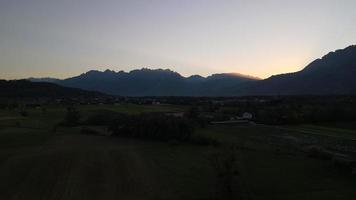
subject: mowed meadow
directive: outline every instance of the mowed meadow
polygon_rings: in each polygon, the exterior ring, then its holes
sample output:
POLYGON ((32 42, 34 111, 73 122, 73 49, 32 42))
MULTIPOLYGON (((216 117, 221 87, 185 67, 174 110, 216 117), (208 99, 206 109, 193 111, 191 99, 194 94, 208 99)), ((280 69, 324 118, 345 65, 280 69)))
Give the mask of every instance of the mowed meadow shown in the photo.
MULTIPOLYGON (((55 105, 35 108, 26 108, 26 115, 21 115, 17 109, 0 109, 0 199, 9 200, 65 200, 116 199, 224 199, 226 190, 232 190, 230 198, 239 199, 314 199, 339 199, 350 200, 356 197, 356 180, 351 174, 337 168, 332 160, 310 157, 304 149, 310 145, 319 145, 340 152, 343 147, 352 149, 356 138, 356 131, 354 127, 345 125, 326 126, 322 125, 272 126, 254 124, 208 125, 194 128, 193 138, 205 138, 205 142, 161 141, 125 137, 111 136, 105 126, 90 126, 101 134, 84 134, 82 130, 89 127, 82 125, 70 127, 57 125, 66 117, 66 106, 55 105), (235 156, 229 169, 219 167, 219 159, 231 155, 235 156)), ((161 105, 111 105, 77 106, 82 121, 92 114, 103 112, 114 112, 135 115, 142 113, 184 112, 190 108, 183 106, 161 105)))

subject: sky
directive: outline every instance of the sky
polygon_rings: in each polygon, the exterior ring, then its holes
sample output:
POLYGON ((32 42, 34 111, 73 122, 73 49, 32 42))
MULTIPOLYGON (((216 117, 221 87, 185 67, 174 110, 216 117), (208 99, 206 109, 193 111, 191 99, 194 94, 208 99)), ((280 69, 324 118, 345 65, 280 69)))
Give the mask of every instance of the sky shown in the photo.
POLYGON ((331 51, 343 48, 356 43, 356 0, 179 0, 0 0, 0 79, 17 79, 31 77, 49 77, 64 78, 74 76, 93 69, 100 70, 110 69, 117 71, 121 70, 128 71, 141 68, 168 68, 186 76, 197 74, 205 76, 215 73, 225 73, 230 72, 246 74, 263 78, 276 74, 296 71, 300 70, 312 61, 331 51))

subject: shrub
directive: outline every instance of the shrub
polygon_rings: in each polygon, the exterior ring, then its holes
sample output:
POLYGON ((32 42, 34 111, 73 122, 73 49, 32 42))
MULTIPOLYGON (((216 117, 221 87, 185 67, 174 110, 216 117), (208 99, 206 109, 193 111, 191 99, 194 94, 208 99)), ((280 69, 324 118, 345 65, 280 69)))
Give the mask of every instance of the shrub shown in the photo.
POLYGON ((83 134, 92 135, 100 135, 100 132, 94 129, 86 127, 85 127, 83 128, 82 128, 80 132, 83 134))
POLYGON ((344 155, 335 155, 332 160, 335 166, 342 171, 349 173, 352 173, 353 169, 356 167, 356 161, 349 157, 344 155))
POLYGON ((20 121, 16 121, 15 124, 16 127, 21 127, 21 122, 20 121))
POLYGON ((21 109, 20 114, 22 117, 27 117, 29 115, 27 111, 23 110, 22 111, 21 109))
POLYGON ((309 146, 305 148, 305 151, 309 157, 324 160, 331 160, 333 156, 331 152, 327 151, 327 150, 320 146, 309 146))
POLYGON ((356 167, 352 169, 352 176, 355 177, 356 177, 356 167))
POLYGON ((98 111, 98 112, 89 116, 84 122, 84 124, 90 125, 103 126, 109 126, 112 122, 121 117, 122 117, 123 114, 111 111, 98 111))
POLYGON ((50 132, 56 133, 57 132, 58 126, 60 124, 55 124, 55 126, 54 124, 50 130, 50 132))
POLYGON ((112 132, 112 135, 129 137, 140 138, 154 139, 161 140, 176 140, 185 141, 189 139, 192 133, 193 129, 192 123, 189 120, 182 118, 170 116, 166 116, 162 114, 154 113, 149 114, 131 115, 122 115, 117 117, 111 124, 108 129, 108 130, 112 132))
POLYGON ((72 106, 68 106, 70 107, 67 107, 67 111, 64 122, 64 125, 71 126, 75 126, 79 124, 80 117, 80 113, 79 112, 76 108, 77 107, 72 106))
POLYGON ((220 145, 220 143, 217 139, 210 137, 202 135, 193 135, 190 140, 193 144, 203 145, 207 145, 218 146, 220 145))
POLYGON ((238 194, 234 193, 234 187, 237 183, 236 182, 236 176, 239 174, 237 164, 236 151, 234 147, 233 146, 228 148, 227 148, 211 156, 211 163, 215 171, 217 179, 217 187, 220 194, 218 196, 222 199, 236 199, 238 194))

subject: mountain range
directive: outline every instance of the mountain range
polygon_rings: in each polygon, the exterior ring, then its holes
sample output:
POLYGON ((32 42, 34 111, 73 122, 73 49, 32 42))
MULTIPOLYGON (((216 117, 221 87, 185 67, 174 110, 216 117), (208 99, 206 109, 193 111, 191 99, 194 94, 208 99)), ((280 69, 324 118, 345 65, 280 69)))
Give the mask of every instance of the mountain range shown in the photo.
POLYGON ((210 96, 219 95, 221 91, 232 86, 237 86, 242 84, 256 81, 261 79, 234 73, 215 74, 205 78, 198 75, 187 77, 182 77, 179 73, 166 69, 157 69, 155 70, 144 68, 139 70, 135 70, 128 72, 121 71, 117 72, 109 70, 103 71, 104 72, 93 70, 89 71, 78 76, 62 80, 49 78, 39 78, 41 79, 29 78, 33 82, 49 82, 68 87, 78 88, 93 91, 99 91, 108 94, 127 96, 210 96))
POLYGON ((128 72, 121 71, 117 72, 109 70, 103 71, 92 70, 75 77, 61 80, 57 79, 47 78, 38 79, 34 78, 29 79, 34 82, 51 82, 62 86, 102 92, 107 94, 127 96, 239 96, 262 95, 333 95, 356 94, 356 46, 354 45, 341 50, 331 52, 319 59, 317 59, 308 65, 302 70, 297 72, 285 74, 275 75, 263 80, 255 77, 234 73, 213 74, 207 77, 196 75, 188 77, 184 77, 178 73, 167 69, 158 69, 154 70, 145 68, 128 72))

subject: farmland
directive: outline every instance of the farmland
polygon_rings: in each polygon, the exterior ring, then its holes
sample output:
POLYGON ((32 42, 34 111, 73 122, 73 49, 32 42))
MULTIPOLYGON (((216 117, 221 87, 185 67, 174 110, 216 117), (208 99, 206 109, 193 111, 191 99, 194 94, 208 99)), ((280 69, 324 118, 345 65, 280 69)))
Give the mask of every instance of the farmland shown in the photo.
MULTIPOLYGON (((58 105, 26 109, 26 116, 20 115, 17 110, 0 110, 0 199, 16 200, 47 199, 198 199, 221 199, 220 183, 216 171, 211 161, 213 156, 223 154, 231 145, 236 147, 235 153, 237 160, 236 168, 238 172, 234 179, 233 189, 235 194, 243 199, 354 199, 356 195, 356 180, 350 174, 336 168, 332 161, 308 157, 302 148, 309 145, 319 145, 337 152, 345 152, 344 146, 353 146, 356 132, 352 127, 344 126, 307 125, 283 126, 272 126, 253 124, 227 125, 209 125, 195 129, 194 135, 217 141, 219 145, 206 145, 176 141, 158 141, 108 136, 83 134, 80 126, 71 127, 57 126, 65 117, 66 107, 58 105)), ((183 112, 189 108, 183 106, 161 105, 135 105, 111 105, 79 106, 78 110, 83 120, 91 114, 106 111, 131 114, 158 112, 183 112)), ((103 132, 107 131, 105 127, 95 127, 103 132)), ((351 148, 349 154, 354 155, 351 148)))

